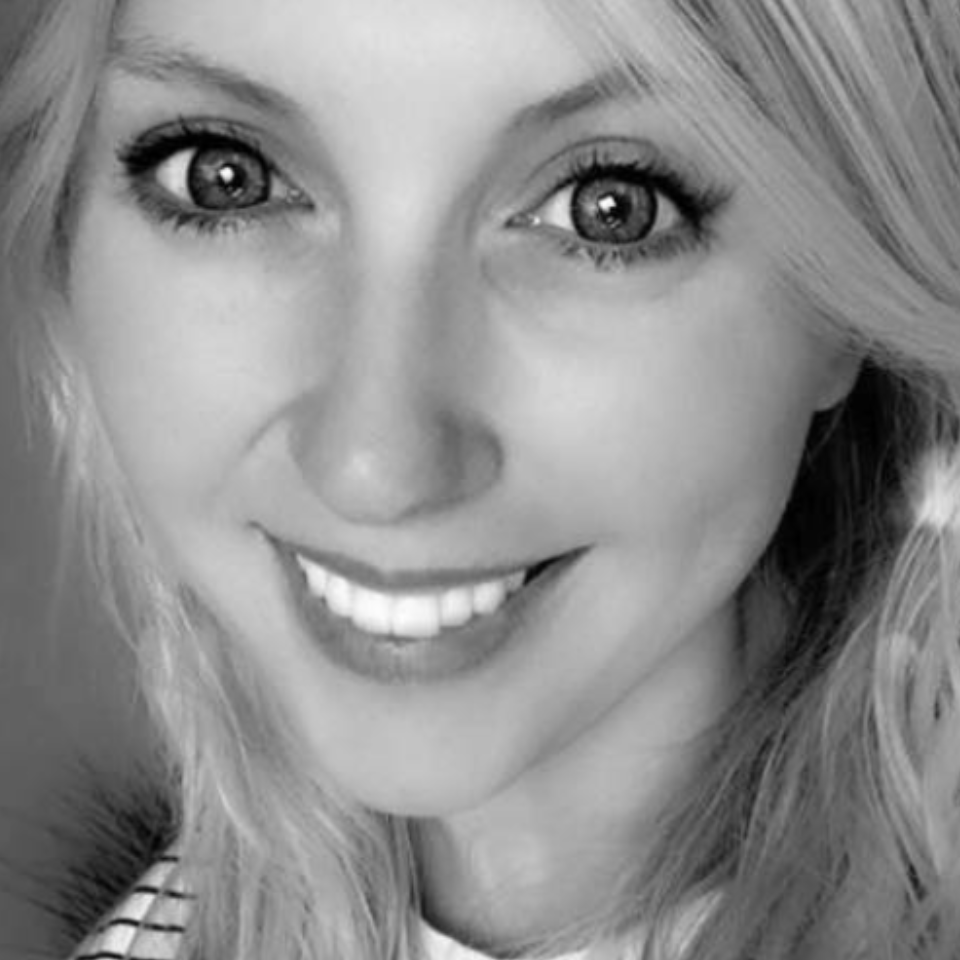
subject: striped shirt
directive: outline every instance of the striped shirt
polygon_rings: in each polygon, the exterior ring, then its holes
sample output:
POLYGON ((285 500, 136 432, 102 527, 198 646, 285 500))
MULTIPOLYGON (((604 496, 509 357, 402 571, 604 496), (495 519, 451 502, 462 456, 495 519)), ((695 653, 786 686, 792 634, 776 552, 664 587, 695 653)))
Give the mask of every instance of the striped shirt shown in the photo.
MULTIPOLYGON (((177 873, 179 858, 172 852, 158 860, 115 910, 108 914, 93 933, 72 956, 70 960, 179 960, 178 951, 182 945, 193 898, 186 890, 177 873)), ((429 960, 490 960, 490 958, 459 943, 424 924, 422 930, 425 957, 429 960)), ((555 960, 583 960, 581 953, 555 960)))
POLYGON ((105 917, 91 935, 71 956, 71 960, 177 960, 189 917, 192 897, 187 891, 177 872, 179 857, 171 853, 160 858, 131 890, 119 906, 105 917))
MULTIPOLYGON (((186 901, 169 891, 162 892, 157 873, 152 870, 133 891, 128 899, 104 921, 93 935, 70 960, 179 960, 178 951, 183 942, 186 901), (171 902, 150 918, 151 904, 159 898, 167 898, 171 902)), ((426 960, 492 960, 488 956, 467 947, 424 924, 422 932, 426 960)), ((585 954, 576 953, 554 960, 585 960, 585 954)))
MULTIPOLYGON (((179 956, 194 897, 188 892, 178 871, 179 857, 174 853, 169 853, 158 860, 114 911, 107 915, 92 934, 71 956, 71 960, 185 960, 179 956)), ((426 960, 491 960, 488 956, 471 949, 424 924, 422 934, 426 960)), ((680 919, 676 933, 675 947, 679 948, 695 930, 716 904, 718 898, 709 896, 693 903, 680 919)), ((554 960, 586 960, 586 952, 559 957, 554 960)), ((592 958, 609 957, 603 950, 589 954, 592 958)), ((674 948, 667 952, 673 956, 674 948)))

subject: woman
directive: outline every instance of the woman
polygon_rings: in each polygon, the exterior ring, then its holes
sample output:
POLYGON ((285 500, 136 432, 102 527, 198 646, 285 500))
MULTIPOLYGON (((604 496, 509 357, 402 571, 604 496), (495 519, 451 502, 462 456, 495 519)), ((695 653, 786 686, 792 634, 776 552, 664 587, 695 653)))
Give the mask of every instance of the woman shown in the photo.
POLYGON ((7 158, 4 254, 27 374, 45 401, 61 452, 67 513, 78 521, 106 598, 139 648, 146 689, 170 749, 170 788, 178 813, 177 843, 78 955, 373 958, 454 955, 709 958, 955 957, 958 923, 958 417, 960 405, 960 22, 951 0, 755 0, 741 4, 655 0, 528 4, 516 0, 412 1, 66 0, 53 3, 7 87, 0 120, 7 158))

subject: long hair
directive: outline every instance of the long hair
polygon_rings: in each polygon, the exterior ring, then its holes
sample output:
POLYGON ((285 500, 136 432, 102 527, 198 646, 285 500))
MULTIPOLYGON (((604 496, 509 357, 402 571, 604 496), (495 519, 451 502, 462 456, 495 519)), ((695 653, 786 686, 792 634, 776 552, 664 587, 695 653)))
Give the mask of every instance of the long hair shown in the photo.
MULTIPOLYGON (((553 0, 552 6, 590 56, 618 60, 627 76, 656 84, 695 138, 736 172, 772 228, 781 294, 802 304, 809 322, 837 330, 864 361, 858 384, 840 408, 815 418, 793 492, 777 533, 749 582, 776 599, 780 617, 747 634, 747 690, 714 735, 709 756, 661 819, 657 844, 624 879, 603 914, 540 947, 615 939, 631 954, 701 960, 840 958, 953 959, 960 941, 960 273, 960 22, 953 0, 595 0, 553 0), (692 901, 706 906, 678 937, 677 918, 692 901)), ((27 377, 57 436, 67 506, 105 596, 141 656, 145 690, 170 750, 170 788, 177 796, 185 870, 198 897, 190 945, 206 958, 405 960, 418 954, 417 893, 408 824, 360 809, 321 778, 255 670, 198 600, 165 573, 142 536, 77 363, 65 345, 70 233, 88 125, 121 0, 50 0, 31 44, 8 79, 0 108, 0 145, 6 174, 0 248, 27 377)))

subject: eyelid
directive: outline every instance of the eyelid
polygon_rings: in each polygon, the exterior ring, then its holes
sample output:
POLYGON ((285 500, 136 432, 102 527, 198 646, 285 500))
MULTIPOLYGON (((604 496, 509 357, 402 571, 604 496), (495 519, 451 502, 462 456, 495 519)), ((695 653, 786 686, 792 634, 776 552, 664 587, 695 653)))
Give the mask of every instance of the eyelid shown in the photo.
MULTIPOLYGON (((158 163, 148 171, 155 185, 164 190, 179 202, 189 205, 190 201, 180 196, 177 190, 166 181, 170 179, 187 181, 191 165, 199 153, 218 144, 209 143, 179 146, 174 146, 167 157, 158 163)), ((264 166, 271 180, 271 199, 246 209, 262 209, 273 204, 280 199, 272 195, 279 190, 291 196, 279 202, 286 202, 303 194, 298 187, 272 164, 269 159, 237 142, 225 142, 224 147, 236 151, 238 146, 244 148, 264 166)), ((221 214, 227 216, 238 213, 242 208, 232 210, 224 210, 221 214)), ((206 208, 198 208, 210 213, 206 208)))
MULTIPOLYGON (((562 199, 568 192, 572 194, 580 184, 580 180, 574 178, 563 184, 550 193, 542 203, 527 215, 529 225, 571 233, 575 231, 575 226, 561 227, 547 221, 549 209, 556 206, 562 210, 565 203, 562 199)), ((670 216, 671 221, 688 219, 672 196, 666 191, 651 183, 648 189, 657 197, 656 220, 654 227, 667 210, 672 212, 670 216)), ((668 227, 659 229, 675 229, 675 223, 671 222, 668 227)))
POLYGON ((718 205, 729 196, 730 191, 709 179, 705 173, 687 159, 648 140, 616 136, 589 139, 557 152, 530 177, 524 192, 533 191, 531 185, 546 182, 546 186, 537 186, 532 199, 521 205, 525 215, 540 207, 558 191, 579 181, 584 168, 592 165, 628 168, 641 173, 654 189, 661 190, 680 204, 682 213, 684 202, 706 197, 718 205))
POLYGON ((216 227, 231 228, 251 225, 270 216, 300 208, 311 211, 316 209, 314 202, 298 183, 274 159, 276 150, 267 146, 259 135, 242 124, 220 118, 180 118, 136 135, 117 149, 117 156, 135 199, 150 213, 179 227, 193 226, 200 232, 212 231, 216 227), (193 206, 159 181, 158 170, 180 153, 216 147, 249 151, 262 161, 272 177, 282 182, 287 196, 250 207, 215 211, 193 206))
POLYGON ((500 223, 506 230, 528 235, 539 248, 590 268, 597 273, 621 272, 666 261, 677 255, 708 248, 715 235, 718 215, 734 194, 733 186, 710 177, 686 156, 647 140, 622 137, 598 137, 578 143, 555 154, 527 180, 525 192, 533 194, 534 199, 523 204, 500 223), (671 222, 641 239, 628 242, 602 241, 580 236, 575 228, 542 223, 542 210, 569 188, 589 182, 591 175, 608 174, 614 179, 621 176, 640 182, 656 195, 660 204, 665 200, 672 212, 671 222))
POLYGON ((292 183, 290 179, 271 157, 269 149, 253 133, 227 121, 195 121, 179 120, 174 123, 155 128, 141 135, 120 149, 119 158, 129 172, 135 175, 144 174, 155 170, 162 164, 182 152, 220 147, 229 148, 241 148, 258 157, 272 174, 292 183))
POLYGON ((259 137, 245 127, 230 121, 211 118, 188 119, 182 118, 152 128, 133 137, 118 149, 117 154, 120 161, 125 167, 134 173, 146 172, 178 151, 192 147, 239 144, 262 157, 273 170, 276 166, 270 159, 268 150, 259 137))
POLYGON ((541 163, 525 178, 520 190, 521 195, 528 197, 520 206, 527 210, 542 204, 553 192, 576 181, 574 169, 576 159, 580 158, 597 149, 617 149, 622 145, 630 145, 634 157, 647 155, 647 142, 617 137, 602 137, 566 146, 552 154, 547 160, 541 163))

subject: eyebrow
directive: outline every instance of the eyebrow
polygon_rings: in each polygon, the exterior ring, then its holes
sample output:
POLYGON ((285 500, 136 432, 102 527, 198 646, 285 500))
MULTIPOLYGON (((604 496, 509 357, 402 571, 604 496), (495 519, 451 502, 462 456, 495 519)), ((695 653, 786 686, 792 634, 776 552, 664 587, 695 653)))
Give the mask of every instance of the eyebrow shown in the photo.
POLYGON ((107 66, 132 76, 162 83, 178 83, 212 90, 262 112, 293 118, 302 118, 303 112, 295 100, 282 91, 253 79, 238 70, 218 63, 188 49, 168 47, 148 38, 127 39, 119 38, 110 48, 107 66))
MULTIPOLYGON (((169 47, 151 38, 119 38, 112 47, 108 59, 109 66, 126 74, 162 83, 177 83, 209 89, 261 112, 305 122, 305 112, 296 100, 283 91, 255 79, 237 69, 217 62, 187 48, 169 47)), ((542 128, 604 105, 640 99, 651 94, 653 86, 648 75, 635 65, 624 65, 606 69, 580 83, 521 108, 508 121, 505 128, 508 137, 536 128, 542 128)))
POLYGON ((521 133, 529 129, 541 128, 602 106, 633 101, 637 102, 652 96, 653 86, 651 78, 632 65, 608 68, 580 83, 520 109, 508 122, 506 127, 508 134, 521 133))

